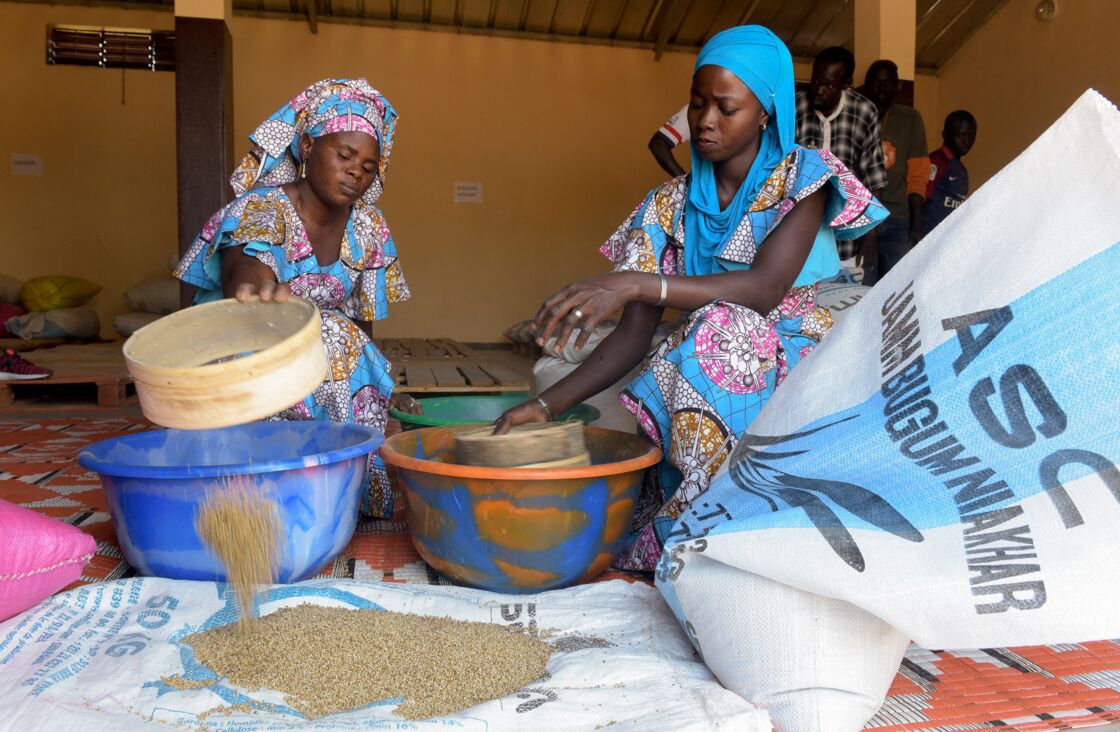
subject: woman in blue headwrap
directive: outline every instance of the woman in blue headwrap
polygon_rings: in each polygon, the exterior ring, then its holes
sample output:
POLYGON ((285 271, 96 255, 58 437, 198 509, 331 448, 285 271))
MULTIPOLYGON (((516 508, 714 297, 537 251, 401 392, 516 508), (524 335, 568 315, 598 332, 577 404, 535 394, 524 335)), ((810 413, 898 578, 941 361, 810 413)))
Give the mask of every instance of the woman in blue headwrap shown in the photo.
MULTIPOLYGON (((664 449, 665 459, 648 481, 635 517, 633 540, 616 566, 631 569, 653 569, 669 529, 704 491, 752 420, 788 373, 832 327, 831 316, 815 303, 818 282, 839 272, 836 238, 858 238, 888 214, 865 187, 829 151, 802 149, 794 143, 795 117, 793 66, 789 51, 771 31, 759 26, 742 26, 718 33, 702 48, 695 65, 688 116, 691 133, 692 174, 670 180, 652 191, 600 250, 614 262, 614 271, 570 285, 545 301, 534 320, 542 346, 553 335, 560 350, 578 328, 577 347, 581 347, 597 324, 622 308, 619 325, 574 372, 532 400, 511 409, 498 420, 499 433, 520 422, 545 421, 610 386, 642 361, 666 306, 687 312, 682 324, 647 355, 644 371, 622 391, 621 403, 635 415, 642 431, 664 449)), ((704 513, 719 509, 701 504, 704 513)))
MULTIPOLYGON (((281 301, 292 294, 317 303, 322 317, 321 332, 329 363, 328 378, 309 396, 274 418, 355 422, 384 430, 394 383, 388 362, 371 342, 371 321, 386 318, 388 303, 406 300, 410 294, 402 275, 393 238, 376 203, 382 191, 397 120, 395 109, 363 79, 326 79, 311 86, 266 120, 250 136, 253 146, 230 179, 237 197, 209 219, 174 273, 182 280, 198 287, 195 303, 230 297, 281 301)), ((389 517, 393 511, 393 495, 384 466, 375 454, 369 463, 369 489, 362 506, 376 517, 389 517)))

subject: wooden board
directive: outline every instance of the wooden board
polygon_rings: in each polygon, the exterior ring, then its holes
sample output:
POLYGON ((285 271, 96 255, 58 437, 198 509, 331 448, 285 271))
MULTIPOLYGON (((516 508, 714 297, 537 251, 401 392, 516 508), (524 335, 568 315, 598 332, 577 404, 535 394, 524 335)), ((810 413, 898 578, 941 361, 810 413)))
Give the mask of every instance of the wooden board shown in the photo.
POLYGON ((438 386, 438 383, 430 367, 415 363, 406 365, 404 369, 405 382, 417 388, 429 388, 438 386))
POLYGON ((403 366, 397 388, 406 393, 457 393, 530 391, 530 382, 528 376, 522 376, 508 368, 482 358, 472 358, 448 362, 429 359, 410 361, 403 366))
POLYGON ((461 365, 457 368, 463 375, 468 385, 472 387, 485 387, 498 385, 500 383, 476 365, 461 365))
POLYGON ((377 347, 391 362, 396 360, 431 359, 464 359, 473 357, 477 354, 468 347, 451 339, 440 338, 434 339, 388 339, 374 339, 374 343, 377 347))
POLYGON ((530 387, 528 375, 519 373, 500 363, 501 356, 493 356, 471 348, 452 339, 442 338, 429 339, 387 338, 374 340, 375 344, 390 362, 397 388, 406 393, 459 393, 528 391, 530 387))
POLYGON ((55 385, 89 384, 96 387, 98 407, 114 408, 122 406, 126 398, 132 379, 128 374, 121 351, 122 343, 102 343, 104 344, 64 345, 35 351, 27 356, 33 363, 53 370, 55 374, 45 379, 18 381, 0 381, 0 407, 13 404, 20 393, 33 391, 42 394, 55 385))
POLYGON ((17 352, 23 352, 40 349, 49 348, 67 343, 67 339, 63 338, 37 338, 31 339, 9 338, 0 338, 0 351, 9 349, 17 352))

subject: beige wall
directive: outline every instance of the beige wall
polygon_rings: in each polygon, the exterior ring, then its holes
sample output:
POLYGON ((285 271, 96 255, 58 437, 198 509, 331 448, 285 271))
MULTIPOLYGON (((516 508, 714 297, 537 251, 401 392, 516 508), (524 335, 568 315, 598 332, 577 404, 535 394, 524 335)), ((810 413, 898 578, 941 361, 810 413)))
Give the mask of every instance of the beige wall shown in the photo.
MULTIPOLYGON (((570 281, 606 268, 596 248, 661 176, 644 146, 653 130, 685 101, 692 56, 669 53, 656 63, 649 51, 321 23, 315 36, 304 23, 235 17, 232 23, 235 71, 235 131, 240 152, 252 127, 305 85, 327 75, 365 75, 397 105, 402 120, 383 205, 401 252, 415 299, 395 307, 377 330, 384 336, 448 336, 467 341, 500 341, 503 328, 531 314, 544 297, 570 281), (456 180, 483 183, 482 205, 453 204, 452 187, 456 180)), ((6 225, 0 244, 0 271, 22 279, 41 274, 75 274, 96 281, 106 288, 94 301, 108 336, 113 315, 125 309, 120 294, 144 278, 159 274, 176 248, 173 74, 47 66, 44 61, 45 27, 49 22, 168 29, 174 24, 171 14, 113 9, 0 2, 0 56, 6 93, 28 104, 0 117, 0 165, 16 152, 43 155, 43 177, 14 177, 0 170, 0 210, 6 225)), ((917 75, 914 102, 925 118, 931 144, 939 144, 940 121, 952 108, 970 108, 979 119, 980 139, 966 161, 977 185, 1013 158, 1090 85, 1120 99, 1120 47, 1111 36, 1120 23, 1120 1, 1065 0, 1049 25, 1033 20, 1033 0, 1011 0, 945 67, 939 77, 917 75)), ((808 77, 808 66, 797 64, 798 79, 808 77)))
MULTIPOLYGON (((502 330, 518 319, 530 317, 543 298, 571 280, 606 269, 597 248, 662 174, 645 147, 650 134, 685 101, 692 56, 668 53, 657 63, 649 51, 320 23, 318 35, 311 35, 305 23, 235 17, 231 25, 234 44, 235 133, 240 154, 248 131, 306 85, 325 76, 365 75, 391 99, 402 118, 382 204, 400 249, 414 300, 394 307, 377 329, 384 336, 449 336, 466 341, 500 341, 502 330), (453 183, 457 181, 481 181, 483 204, 453 204, 453 183)), ((172 27, 172 15, 97 8, 0 3, 0 58, 14 82, 14 99, 39 99, 38 114, 6 115, 0 120, 0 155, 5 163, 12 152, 43 154, 46 174, 40 179, 0 175, 0 196, 7 220, 2 271, 21 278, 52 273, 81 275, 106 286, 96 301, 107 334, 112 315, 124 309, 119 295, 143 277, 158 273, 175 246, 174 76, 168 73, 125 72, 125 104, 121 104, 121 71, 45 65, 43 32, 48 22, 160 28, 172 27)))
POLYGON ((0 272, 23 279, 38 275, 67 274, 88 278, 105 288, 93 301, 101 317, 104 335, 110 335, 112 315, 125 309, 120 295, 141 279, 160 274, 176 246, 174 79, 172 74, 45 65, 45 30, 48 22, 168 29, 174 21, 168 13, 115 11, 108 9, 0 3, 0 80, 9 106, 0 119, 0 214, 5 224, 0 237, 0 272), (14 153, 42 155, 42 177, 15 177, 10 174, 10 156, 14 153))
POLYGON ((414 300, 396 307, 379 329, 384 335, 448 336, 467 341, 499 341, 503 330, 518 319, 531 317, 544 297, 573 280, 607 268, 596 249, 662 175, 645 148, 649 135, 686 100, 691 57, 669 53, 657 64, 648 51, 425 32, 381 29, 321 23, 316 37, 301 23, 235 18, 233 25, 235 72, 235 123, 238 139, 307 83, 329 75, 366 75, 394 104, 402 117, 382 204, 399 246, 414 300), (483 204, 453 204, 454 181, 480 181, 483 188, 483 204), (278 67, 264 75, 266 61, 278 67))
POLYGON ((939 97, 939 88, 938 79, 935 75, 918 73, 915 77, 914 86, 914 106, 921 114, 926 130, 928 143, 932 151, 941 145, 938 101, 939 97))
POLYGON ((1113 0, 1058 0, 1058 13, 1049 23, 1039 23, 1034 17, 1035 0, 1011 0, 952 57, 939 74, 937 94, 938 118, 925 120, 940 145, 940 131, 945 115, 954 109, 966 108, 978 119, 978 137, 972 152, 965 159, 973 190, 1022 152, 1038 135, 1050 126, 1086 89, 1093 87, 1115 102, 1120 100, 1120 43, 1116 42, 1120 23, 1120 3, 1113 0))

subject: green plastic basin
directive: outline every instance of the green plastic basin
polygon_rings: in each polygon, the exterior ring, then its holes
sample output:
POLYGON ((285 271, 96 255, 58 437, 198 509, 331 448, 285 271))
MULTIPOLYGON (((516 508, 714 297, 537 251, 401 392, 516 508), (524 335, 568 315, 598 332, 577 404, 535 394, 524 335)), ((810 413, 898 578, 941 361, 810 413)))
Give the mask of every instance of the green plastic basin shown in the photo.
MULTIPOLYGON (((424 411, 424 415, 414 415, 391 409, 389 414, 400 421, 403 431, 425 427, 488 423, 495 421, 504 411, 531 398, 528 392, 514 392, 499 395, 487 396, 458 396, 423 398, 417 400, 424 411)), ((586 425, 600 417, 600 411, 592 405, 580 404, 557 417, 559 421, 576 418, 586 425)))

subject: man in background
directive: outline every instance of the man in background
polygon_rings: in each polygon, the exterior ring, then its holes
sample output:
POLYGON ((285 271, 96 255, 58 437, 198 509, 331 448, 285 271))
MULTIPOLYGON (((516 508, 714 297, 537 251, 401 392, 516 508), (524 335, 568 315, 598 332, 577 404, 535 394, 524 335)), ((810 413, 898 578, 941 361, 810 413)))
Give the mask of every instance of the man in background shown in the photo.
POLYGON ((884 163, 886 168, 886 186, 874 192, 891 214, 877 229, 877 268, 865 273, 864 284, 872 285, 887 273, 923 235, 922 220, 926 189, 929 178, 929 160, 924 125, 920 114, 915 108, 894 102, 900 88, 897 65, 893 61, 883 59, 872 62, 867 71, 863 90, 875 105, 878 115, 884 163))
POLYGON ((676 177, 687 174, 683 168, 676 160, 672 151, 677 145, 689 142, 690 134, 687 117, 688 104, 686 104, 657 130, 649 140, 648 148, 660 166, 672 177, 676 177))
POLYGON ((931 170, 927 186, 923 211, 923 235, 927 235, 951 213, 962 204, 969 194, 968 172, 961 161, 974 144, 977 132, 976 118, 966 110, 955 110, 946 117, 942 133, 943 146, 930 155, 931 170))
MULTIPOLYGON (((887 182, 887 175, 880 138, 879 115, 875 105, 865 97, 850 88, 855 66, 855 59, 851 52, 841 47, 828 47, 816 57, 807 91, 796 94, 797 125, 795 138, 797 143, 808 148, 829 150, 855 174, 867 188, 877 195, 887 182)), ((838 251, 843 267, 858 275, 860 268, 873 268, 876 251, 875 235, 874 231, 860 240, 838 242, 838 251)))

